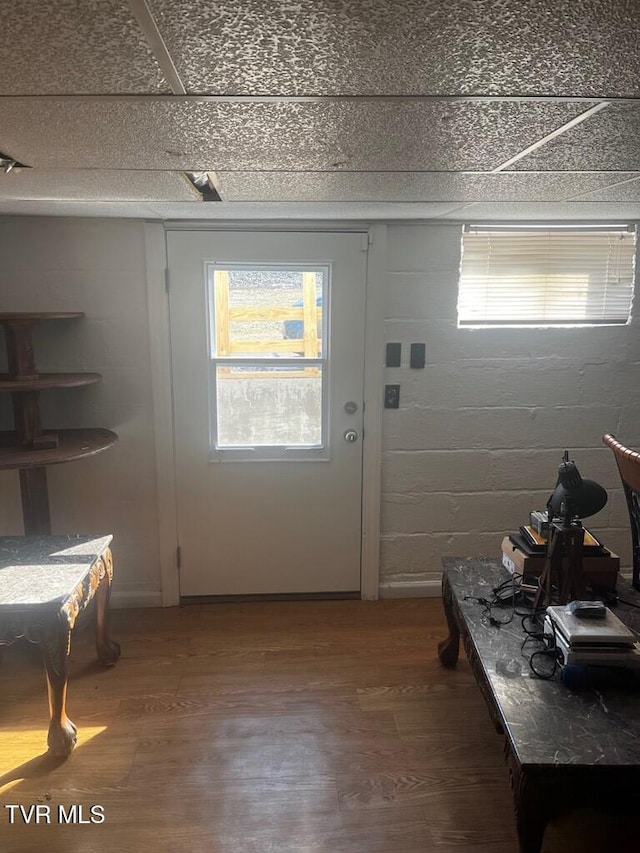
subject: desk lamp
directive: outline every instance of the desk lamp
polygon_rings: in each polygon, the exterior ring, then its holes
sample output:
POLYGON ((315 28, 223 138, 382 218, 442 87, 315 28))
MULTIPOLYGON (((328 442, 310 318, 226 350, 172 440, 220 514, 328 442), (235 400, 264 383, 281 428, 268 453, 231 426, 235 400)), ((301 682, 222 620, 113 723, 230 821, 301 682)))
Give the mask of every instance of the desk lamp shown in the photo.
POLYGON ((604 507, 607 501, 607 493, 604 488, 594 481, 582 478, 574 462, 569 460, 569 453, 565 450, 558 472, 556 486, 547 504, 549 527, 546 559, 535 601, 535 608, 551 604, 553 589, 557 587, 559 604, 564 604, 575 599, 584 599, 586 595, 582 561, 584 534, 581 519, 594 515, 604 507))

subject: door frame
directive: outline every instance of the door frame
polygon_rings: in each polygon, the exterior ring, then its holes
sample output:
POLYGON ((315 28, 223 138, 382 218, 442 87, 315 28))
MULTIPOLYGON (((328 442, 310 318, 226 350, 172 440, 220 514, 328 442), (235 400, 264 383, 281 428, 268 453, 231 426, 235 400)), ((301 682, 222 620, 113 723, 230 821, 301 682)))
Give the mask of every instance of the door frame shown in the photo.
POLYGON ((168 231, 212 231, 331 232, 357 232, 368 240, 365 292, 364 414, 362 486, 361 563, 361 599, 377 600, 379 593, 383 375, 384 325, 384 269, 387 229, 385 224, 345 225, 315 222, 293 223, 272 223, 167 221, 145 223, 145 244, 150 353, 158 508, 158 545, 162 606, 177 606, 180 600, 177 549, 178 543, 171 352, 169 318, 169 289, 166 235, 168 231))

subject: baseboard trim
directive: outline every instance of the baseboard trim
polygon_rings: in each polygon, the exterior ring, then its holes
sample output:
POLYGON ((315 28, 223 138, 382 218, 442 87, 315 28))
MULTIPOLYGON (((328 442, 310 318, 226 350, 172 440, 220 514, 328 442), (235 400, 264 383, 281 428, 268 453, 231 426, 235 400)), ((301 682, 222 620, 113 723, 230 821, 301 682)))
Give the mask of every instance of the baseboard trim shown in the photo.
POLYGON ((441 579, 431 579, 429 580, 401 581, 390 581, 382 582, 379 587, 379 592, 380 598, 396 598, 441 597, 441 579))
POLYGON ((148 590, 128 590, 113 590, 111 595, 110 606, 114 609, 137 608, 151 608, 162 607, 162 596, 160 591, 148 590))
POLYGON ((295 593, 240 594, 235 595, 231 594, 191 596, 181 596, 180 605, 228 603, 247 603, 301 601, 346 600, 361 600, 360 592, 346 591, 341 592, 295 593))

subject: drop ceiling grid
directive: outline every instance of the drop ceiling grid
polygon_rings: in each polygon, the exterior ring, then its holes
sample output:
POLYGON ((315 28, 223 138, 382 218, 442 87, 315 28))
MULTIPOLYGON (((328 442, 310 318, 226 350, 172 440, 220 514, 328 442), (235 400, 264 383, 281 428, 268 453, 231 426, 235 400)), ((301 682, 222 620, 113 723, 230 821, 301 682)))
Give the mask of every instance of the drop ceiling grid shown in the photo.
POLYGON ((610 203, 599 201, 579 201, 559 202, 529 202, 473 203, 466 208, 462 216, 459 211, 446 211, 440 218, 450 220, 472 222, 501 221, 540 221, 544 222, 561 221, 578 221, 595 223, 599 221, 620 222, 640 222, 640 203, 610 203))
POLYGON ((640 68, 637 47, 640 37, 640 22, 633 3, 604 0, 584 0, 580 3, 559 3, 555 0, 522 3, 518 0, 395 0, 299 0, 295 3, 270 3, 266 14, 264 0, 221 0, 213 5, 209 0, 148 0, 148 5, 188 92, 216 94, 440 94, 528 95, 640 96, 640 68))
POLYGON ((14 95, 132 93, 162 93, 171 91, 126 0, 57 0, 6 0, 0 28, 0 55, 3 59, 0 81, 0 95, 14 95))
POLYGON ((603 187, 586 194, 582 194, 575 197, 570 197, 570 201, 613 202, 627 203, 632 202, 640 203, 640 175, 633 180, 623 183, 617 183, 613 186, 609 187, 603 187))
POLYGON ((522 168, 544 171, 571 170, 634 171, 640 170, 640 104, 618 104, 612 103, 607 108, 558 137, 514 166, 515 171, 522 168))
POLYGON ((340 203, 378 219, 385 202, 401 215, 453 216, 469 205, 478 215, 502 208, 505 216, 572 210, 578 215, 610 209, 616 200, 628 211, 640 200, 640 181, 620 183, 640 169, 640 105, 616 103, 529 155, 499 176, 459 174, 490 171, 585 110, 585 103, 530 101, 437 102, 420 96, 640 98, 640 21, 635 2, 520 0, 303 0, 270 4, 266 15, 264 0, 145 0, 188 91, 205 95, 308 96, 319 100, 307 103, 206 102, 100 96, 169 94, 171 90, 126 0, 10 0, 0 33, 0 56, 7 56, 0 82, 0 96, 0 151, 37 168, 12 176, 0 175, 0 212, 17 199, 93 200, 114 211, 120 199, 161 205, 170 199, 182 216, 198 197, 179 170, 217 170, 225 203, 198 205, 217 217, 229 210, 260 210, 262 216, 283 216, 298 203, 342 217, 340 203), (375 101, 367 95, 419 96, 412 101, 375 101), (15 97, 19 95, 87 95, 79 100, 15 97), (323 101, 324 95, 354 97, 323 101))

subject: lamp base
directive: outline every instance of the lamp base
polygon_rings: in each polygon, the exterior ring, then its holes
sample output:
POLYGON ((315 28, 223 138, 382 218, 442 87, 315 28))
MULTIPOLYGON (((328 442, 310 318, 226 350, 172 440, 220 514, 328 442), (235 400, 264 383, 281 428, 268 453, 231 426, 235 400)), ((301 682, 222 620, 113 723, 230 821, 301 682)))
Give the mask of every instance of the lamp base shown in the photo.
POLYGON ((552 604, 553 592, 554 587, 558 592, 558 604, 564 604, 576 599, 581 600, 586 598, 586 588, 582 560, 584 537, 584 529, 579 522, 552 522, 550 528, 545 565, 540 579, 539 588, 534 601, 534 609, 538 609, 552 604))

